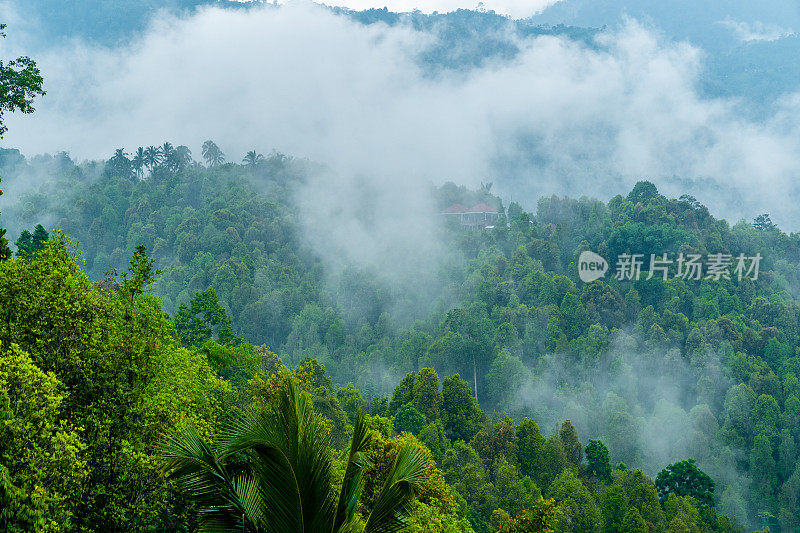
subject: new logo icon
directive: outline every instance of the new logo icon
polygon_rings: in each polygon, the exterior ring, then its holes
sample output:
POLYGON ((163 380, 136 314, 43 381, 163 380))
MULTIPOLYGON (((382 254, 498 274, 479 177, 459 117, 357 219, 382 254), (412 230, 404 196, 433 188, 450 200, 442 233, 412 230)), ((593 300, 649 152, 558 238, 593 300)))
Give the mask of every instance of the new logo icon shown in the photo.
POLYGON ((580 254, 578 261, 578 271, 580 279, 586 283, 602 278, 608 270, 608 263, 603 257, 591 251, 585 251, 580 254))

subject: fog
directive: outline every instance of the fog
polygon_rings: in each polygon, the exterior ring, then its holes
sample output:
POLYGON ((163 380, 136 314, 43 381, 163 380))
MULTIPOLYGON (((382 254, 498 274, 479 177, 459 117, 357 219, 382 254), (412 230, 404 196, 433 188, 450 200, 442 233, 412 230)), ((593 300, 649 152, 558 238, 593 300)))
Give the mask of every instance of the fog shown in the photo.
POLYGON ((726 392, 733 384, 723 364, 729 345, 717 353, 710 349, 684 357, 679 350, 646 342, 640 332, 635 334, 619 333, 611 338, 608 351, 603 353, 598 361, 584 366, 562 355, 550 354, 539 359, 531 374, 518 378, 515 390, 507 391, 518 416, 531 416, 547 435, 565 419, 571 419, 584 443, 591 439, 599 439, 609 446, 612 466, 621 461, 654 477, 664 467, 679 458, 696 458, 699 467, 710 474, 716 482, 720 506, 723 511, 754 527, 753 517, 748 517, 744 501, 751 480, 737 468, 736 459, 717 436, 724 419, 723 405, 726 392), (712 413, 720 413, 719 419, 712 413))
MULTIPOLYGON (((684 43, 668 42, 653 29, 630 20, 619 30, 602 34, 595 48, 552 37, 517 39, 521 51, 514 59, 464 71, 445 70, 433 76, 424 73, 417 58, 436 37, 402 27, 364 26, 310 3, 295 3, 282 7, 243 11, 204 10, 188 18, 160 18, 131 46, 115 49, 90 47, 80 42, 36 53, 48 90, 33 116, 11 115, 4 146, 18 147, 27 155, 65 150, 75 158, 107 158, 117 146, 130 150, 167 139, 198 150, 204 139, 215 139, 234 162, 249 149, 276 150, 326 163, 344 180, 358 178, 390 198, 417 197, 422 187, 450 179, 473 186, 490 177, 499 193, 531 206, 540 194, 596 195, 602 199, 624 191, 637 179, 650 178, 668 194, 694 193, 718 214, 737 220, 768 211, 787 230, 800 222, 791 202, 797 196, 793 178, 800 172, 799 97, 787 95, 775 116, 761 123, 742 119, 736 102, 701 99, 695 89, 704 53, 684 43)), ((5 41, 3 55, 27 52, 16 37, 5 41)), ((326 198, 325 187, 340 188, 328 175, 317 184, 320 197, 326 198)))

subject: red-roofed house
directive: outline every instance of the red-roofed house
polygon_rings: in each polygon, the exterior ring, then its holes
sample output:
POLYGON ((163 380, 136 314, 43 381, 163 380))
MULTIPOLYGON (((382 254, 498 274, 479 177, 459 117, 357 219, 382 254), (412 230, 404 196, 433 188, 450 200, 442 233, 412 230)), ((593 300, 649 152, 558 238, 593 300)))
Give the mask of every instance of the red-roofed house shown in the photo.
POLYGON ((459 223, 469 229, 484 229, 493 225, 501 214, 494 208, 485 203, 481 202, 471 208, 467 208, 460 204, 455 204, 450 206, 443 211, 442 215, 447 216, 458 217, 459 223))

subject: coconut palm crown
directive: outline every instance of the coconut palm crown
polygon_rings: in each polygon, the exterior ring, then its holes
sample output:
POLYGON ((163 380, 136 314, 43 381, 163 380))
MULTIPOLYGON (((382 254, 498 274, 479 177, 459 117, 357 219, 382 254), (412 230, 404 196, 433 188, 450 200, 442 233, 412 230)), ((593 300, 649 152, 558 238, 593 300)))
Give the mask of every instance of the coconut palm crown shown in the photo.
POLYGON ((409 445, 401 448, 370 514, 363 523, 357 512, 362 486, 362 473, 370 464, 367 454, 372 438, 360 409, 355 422, 344 476, 338 490, 334 481, 334 460, 324 419, 314 412, 309 396, 290 379, 284 383, 272 410, 252 411, 239 415, 229 424, 216 445, 211 445, 192 428, 181 429, 164 444, 162 454, 165 472, 199 511, 200 531, 351 533, 357 531, 368 533, 392 533, 405 529, 412 506, 427 473, 425 453, 419 446, 409 445))

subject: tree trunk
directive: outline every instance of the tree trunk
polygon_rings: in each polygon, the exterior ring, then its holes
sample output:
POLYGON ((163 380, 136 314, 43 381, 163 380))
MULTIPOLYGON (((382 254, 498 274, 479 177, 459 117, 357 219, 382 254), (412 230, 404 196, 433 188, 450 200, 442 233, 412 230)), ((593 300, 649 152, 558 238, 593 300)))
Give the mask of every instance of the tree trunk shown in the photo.
POLYGON ((478 402, 477 387, 477 379, 476 362, 474 357, 473 360, 473 371, 474 387, 474 391, 476 402, 477 404, 478 402))

